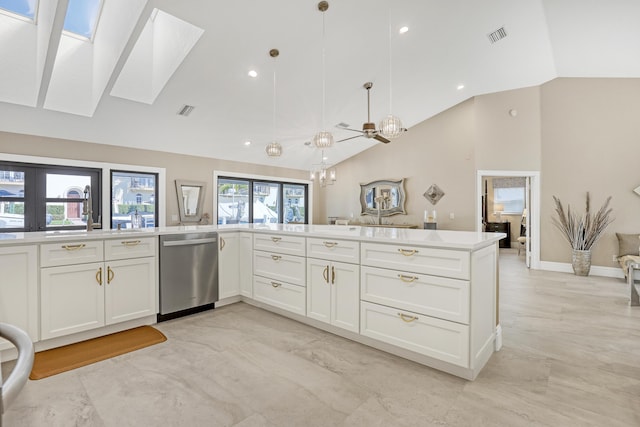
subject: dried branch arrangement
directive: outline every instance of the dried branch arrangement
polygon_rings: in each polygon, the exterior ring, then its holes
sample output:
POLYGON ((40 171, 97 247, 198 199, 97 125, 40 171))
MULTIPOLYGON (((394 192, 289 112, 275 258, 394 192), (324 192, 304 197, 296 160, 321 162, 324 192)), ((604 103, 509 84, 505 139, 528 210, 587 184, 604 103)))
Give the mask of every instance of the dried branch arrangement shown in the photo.
POLYGON ((608 207, 612 196, 609 196, 599 210, 593 215, 590 210, 590 200, 589 193, 586 194, 586 207, 585 212, 582 216, 572 211, 568 204, 566 214, 559 198, 553 196, 556 208, 555 209, 558 217, 553 217, 552 222, 558 228, 574 250, 590 250, 595 243, 599 240, 607 226, 612 223, 614 219, 610 217, 612 209, 608 207))

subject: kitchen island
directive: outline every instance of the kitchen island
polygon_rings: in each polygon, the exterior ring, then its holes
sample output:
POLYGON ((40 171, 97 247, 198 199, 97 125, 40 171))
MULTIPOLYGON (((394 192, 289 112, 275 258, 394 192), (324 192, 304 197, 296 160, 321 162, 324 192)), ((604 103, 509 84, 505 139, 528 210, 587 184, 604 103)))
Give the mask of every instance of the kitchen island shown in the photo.
POLYGON ((141 325, 154 323, 158 305, 158 235, 217 230, 219 234, 220 300, 216 306, 243 301, 342 336, 467 379, 474 379, 494 351, 496 338, 497 242, 503 234, 438 230, 423 230, 331 225, 246 224, 240 225, 163 227, 154 229, 16 233, 0 233, 0 264, 3 274, 0 298, 3 303, 2 320, 27 330, 38 351, 141 325))

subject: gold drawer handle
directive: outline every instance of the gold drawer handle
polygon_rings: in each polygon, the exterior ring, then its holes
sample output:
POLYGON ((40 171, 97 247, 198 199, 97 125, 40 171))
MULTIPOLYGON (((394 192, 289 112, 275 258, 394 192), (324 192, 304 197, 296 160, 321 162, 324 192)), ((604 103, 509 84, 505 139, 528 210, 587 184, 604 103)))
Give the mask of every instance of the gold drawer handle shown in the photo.
POLYGON ((329 267, 328 265, 324 267, 323 274, 323 278, 324 278, 326 283, 328 284, 329 283, 328 272, 329 267))
POLYGON ((404 322, 409 323, 414 322, 412 321, 418 320, 418 317, 416 316, 411 316, 401 313, 397 313, 398 315, 404 322))
POLYGON ((113 270, 112 270, 109 265, 107 268, 107 284, 109 284, 113 281, 115 274, 113 270))
POLYGON ((68 251, 75 251, 83 248, 87 245, 85 244, 78 244, 74 245, 62 245, 62 248, 68 251))
POLYGON ((100 267, 96 273, 96 274, 95 278, 97 282, 101 287, 102 283, 102 267, 100 267))
POLYGON ((323 241, 324 246, 328 248, 332 248, 339 244, 337 242, 333 242, 323 241))
POLYGON ((336 276, 335 272, 335 268, 333 265, 331 268, 331 284, 335 284, 335 278, 336 276))
POLYGON ((400 278, 400 280, 406 283, 411 283, 417 280, 419 278, 416 276, 407 276, 402 274, 398 274, 398 278, 400 278))
POLYGON ((404 256, 411 256, 419 252, 417 251, 419 250, 411 249, 413 250, 403 249, 401 248, 397 250, 404 256))
POLYGON ((141 241, 139 240, 134 240, 130 241, 121 241, 121 244, 125 246, 135 246, 141 243, 141 241))
POLYGON ((278 237, 271 237, 271 240, 275 243, 276 243, 282 240, 282 238, 278 237))
POLYGON ((281 259, 283 257, 276 255, 271 255, 272 260, 277 261, 281 259))
POLYGON ((272 287, 277 288, 283 285, 280 283, 274 282, 270 282, 272 286, 272 287))

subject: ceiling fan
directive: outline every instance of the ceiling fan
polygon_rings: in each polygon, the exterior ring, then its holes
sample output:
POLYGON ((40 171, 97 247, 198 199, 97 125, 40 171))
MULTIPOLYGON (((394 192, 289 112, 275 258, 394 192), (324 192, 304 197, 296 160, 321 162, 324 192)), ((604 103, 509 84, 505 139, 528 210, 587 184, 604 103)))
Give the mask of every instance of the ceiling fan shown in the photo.
MULTIPOLYGON (((389 143, 391 139, 388 139, 381 134, 379 130, 376 130, 375 123, 371 122, 370 115, 370 90, 374 84, 371 82, 366 82, 363 86, 367 91, 367 122, 363 123, 362 130, 353 129, 346 127, 349 126, 342 123, 336 126, 339 128, 360 133, 362 135, 359 135, 339 140, 336 142, 341 142, 349 140, 360 137, 364 137, 370 139, 372 138, 384 143, 389 143)), ((404 128, 403 131, 407 131, 404 128)))

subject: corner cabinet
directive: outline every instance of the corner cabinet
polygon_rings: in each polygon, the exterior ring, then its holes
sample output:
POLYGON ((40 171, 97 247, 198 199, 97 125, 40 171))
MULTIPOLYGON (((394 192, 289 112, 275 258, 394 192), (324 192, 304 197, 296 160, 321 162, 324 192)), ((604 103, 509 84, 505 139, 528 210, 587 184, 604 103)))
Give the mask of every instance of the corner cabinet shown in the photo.
MULTIPOLYGON (((38 291, 38 252, 37 245, 12 246, 0 247, 0 273, 2 277, 0 284, 0 322, 11 324, 23 329, 29 336, 33 342, 38 341, 38 303, 37 299, 38 291)), ((0 339, 0 350, 15 347, 6 340, 0 339)))
POLYGON ((353 241, 307 238, 307 317, 314 319, 357 333, 359 332, 360 273, 358 264, 359 254, 359 243, 353 241), (337 260, 346 260, 352 263, 341 262, 337 260))
POLYGON ((156 238, 141 238, 139 239, 125 239, 46 244, 40 246, 41 267, 40 271, 41 339, 54 338, 151 315, 157 313, 156 296, 157 292, 156 269, 156 238))

